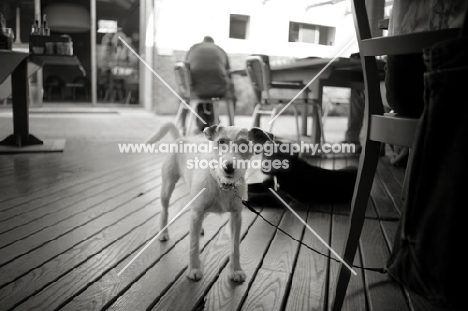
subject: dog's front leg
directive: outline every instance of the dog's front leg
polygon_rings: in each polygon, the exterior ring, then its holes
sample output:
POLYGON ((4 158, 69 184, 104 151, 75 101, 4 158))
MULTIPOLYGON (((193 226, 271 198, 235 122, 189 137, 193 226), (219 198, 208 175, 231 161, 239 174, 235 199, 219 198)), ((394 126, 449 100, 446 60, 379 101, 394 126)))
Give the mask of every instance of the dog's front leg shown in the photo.
POLYGON ((190 260, 189 267, 187 275, 191 280, 197 281, 201 279, 203 274, 201 268, 200 256, 199 243, 199 239, 202 226, 203 219, 203 215, 204 214, 192 209, 191 216, 190 239, 190 260))
POLYGON ((239 282, 244 282, 246 278, 246 274, 242 269, 240 263, 240 253, 239 249, 241 225, 242 221, 242 216, 241 212, 231 212, 230 224, 231 230, 231 238, 232 242, 230 258, 231 272, 230 278, 234 281, 239 282))

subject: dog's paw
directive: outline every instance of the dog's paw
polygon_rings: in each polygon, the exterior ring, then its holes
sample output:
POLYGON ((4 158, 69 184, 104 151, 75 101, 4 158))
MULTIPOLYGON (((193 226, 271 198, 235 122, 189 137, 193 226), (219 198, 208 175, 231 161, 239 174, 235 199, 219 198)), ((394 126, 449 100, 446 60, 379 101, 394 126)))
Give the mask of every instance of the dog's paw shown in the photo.
POLYGON ((187 277, 192 280, 194 281, 198 281, 202 278, 203 274, 201 270, 199 269, 189 269, 188 274, 187 272, 187 277))
POLYGON ((165 241, 169 240, 169 236, 168 232, 164 232, 159 236, 159 240, 161 241, 165 241))
POLYGON ((230 278, 232 281, 239 282, 244 282, 246 279, 246 275, 244 271, 242 270, 236 270, 238 271, 233 271, 230 276, 230 278))

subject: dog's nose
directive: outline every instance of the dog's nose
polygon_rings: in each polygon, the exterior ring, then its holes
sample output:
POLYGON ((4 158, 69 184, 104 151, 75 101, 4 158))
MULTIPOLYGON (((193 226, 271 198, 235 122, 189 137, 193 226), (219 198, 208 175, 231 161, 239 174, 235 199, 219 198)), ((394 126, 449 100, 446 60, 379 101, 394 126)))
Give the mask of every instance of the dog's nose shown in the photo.
POLYGON ((225 164, 223 168, 224 168, 224 170, 227 174, 231 174, 234 173, 234 166, 232 162, 229 162, 225 164))

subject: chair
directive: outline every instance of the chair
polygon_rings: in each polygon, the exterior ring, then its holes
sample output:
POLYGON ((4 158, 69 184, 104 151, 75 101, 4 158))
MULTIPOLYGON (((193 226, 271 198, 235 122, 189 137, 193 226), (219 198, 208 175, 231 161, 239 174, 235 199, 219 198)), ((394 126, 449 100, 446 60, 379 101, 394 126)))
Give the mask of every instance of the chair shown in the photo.
POLYGON ((74 78, 72 83, 69 83, 65 84, 65 87, 68 87, 72 89, 72 100, 76 100, 77 95, 77 91, 80 90, 83 92, 85 100, 89 100, 89 93, 90 85, 89 81, 86 77, 82 76, 79 76, 74 78))
MULTIPOLYGON (((277 115, 279 109, 283 109, 305 86, 302 82, 298 83, 276 82, 272 81, 270 68, 267 56, 254 55, 247 58, 246 63, 246 70, 257 97, 257 102, 252 117, 252 126, 260 126, 260 119, 262 115, 270 115, 270 120, 274 119, 277 115)), ((308 99, 308 94, 309 90, 305 89, 293 102, 290 106, 293 110, 296 122, 296 139, 300 143, 300 136, 298 116, 297 105, 305 105, 309 104, 308 99)), ((313 107, 313 112, 319 116, 316 119, 319 123, 320 134, 323 140, 323 130, 321 122, 322 109, 318 103, 312 103, 313 107)), ((273 127, 274 121, 269 126, 270 133, 273 127)))
MULTIPOLYGON (((352 0, 354 22, 357 35, 364 75, 366 103, 365 107, 367 128, 365 141, 359 161, 358 173, 351 205, 351 215, 349 221, 349 231, 346 239, 342 257, 347 264, 352 265, 355 256, 365 218, 366 209, 379 158, 381 143, 387 143, 412 148, 418 119, 399 116, 395 114, 384 114, 380 91, 377 63, 375 56, 384 55, 395 55, 417 53, 421 53, 424 47, 431 46, 435 43, 457 37, 459 33, 459 29, 449 29, 396 36, 372 38, 364 0, 352 0)), ((337 280, 335 295, 332 310, 340 310, 344 300, 351 273, 345 265, 341 264, 337 280)), ((403 195, 406 191, 408 173, 411 169, 411 152, 403 187, 403 195)))
MULTIPOLYGON (((191 98, 190 88, 191 84, 190 71, 185 63, 186 62, 177 62, 174 67, 175 79, 177 84, 180 97, 196 112, 200 104, 211 103, 213 108, 214 120, 219 120, 219 108, 216 102, 223 101, 226 103, 230 126, 234 125, 234 101, 228 98, 213 98, 209 99, 191 98)), ((184 133, 191 133, 193 124, 196 124, 197 117, 194 113, 190 113, 187 127, 185 129, 185 120, 182 120, 184 110, 188 110, 187 106, 181 101, 179 107, 175 120, 175 124, 181 124, 184 133)))
POLYGON ((58 76, 54 75, 51 75, 45 80, 44 85, 45 93, 47 100, 52 100, 52 96, 54 92, 57 92, 60 100, 64 100, 64 88, 65 84, 63 80, 58 76))

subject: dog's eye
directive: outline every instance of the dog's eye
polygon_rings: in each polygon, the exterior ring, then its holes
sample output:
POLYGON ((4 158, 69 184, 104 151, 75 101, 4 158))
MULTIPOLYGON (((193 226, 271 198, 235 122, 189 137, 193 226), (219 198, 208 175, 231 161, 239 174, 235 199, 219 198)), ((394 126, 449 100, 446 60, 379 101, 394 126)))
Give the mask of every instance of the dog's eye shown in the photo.
POLYGON ((221 145, 227 144, 227 141, 223 139, 219 139, 221 140, 218 140, 218 144, 221 145))

